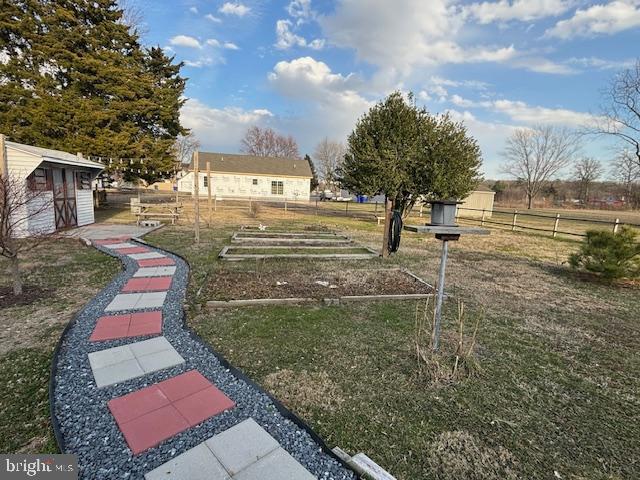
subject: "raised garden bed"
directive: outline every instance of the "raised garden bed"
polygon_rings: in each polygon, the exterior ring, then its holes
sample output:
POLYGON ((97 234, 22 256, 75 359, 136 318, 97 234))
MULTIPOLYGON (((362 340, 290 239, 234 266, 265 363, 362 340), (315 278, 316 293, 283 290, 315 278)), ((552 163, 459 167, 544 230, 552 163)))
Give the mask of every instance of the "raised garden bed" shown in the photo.
POLYGON ((267 274, 254 271, 225 271, 224 275, 215 275, 209 281, 206 288, 212 301, 274 299, 287 299, 287 302, 321 301, 325 299, 364 300, 366 296, 374 299, 379 296, 386 296, 416 298, 433 295, 433 287, 409 272, 401 269, 374 269, 368 270, 350 269, 310 274, 291 269, 267 274))
POLYGON ((229 261, 238 261, 250 259, 266 259, 271 258, 294 259, 346 259, 357 260, 370 259, 378 257, 378 253, 365 247, 352 247, 348 248, 330 247, 307 247, 303 246, 287 247, 249 247, 241 248, 233 246, 225 246, 218 255, 221 259, 229 261))

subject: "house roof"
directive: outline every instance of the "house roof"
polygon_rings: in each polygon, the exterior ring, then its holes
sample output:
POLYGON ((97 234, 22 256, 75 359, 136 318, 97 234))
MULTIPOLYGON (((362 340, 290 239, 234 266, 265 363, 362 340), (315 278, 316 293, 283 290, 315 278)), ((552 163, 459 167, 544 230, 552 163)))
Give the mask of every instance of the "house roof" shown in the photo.
MULTIPOLYGON (((246 155, 208 152, 199 152, 199 171, 206 171, 207 162, 210 162, 211 170, 217 172, 262 175, 283 176, 287 176, 311 178, 313 176, 308 162, 303 159, 286 158, 278 157, 265 157, 246 155)), ((193 160, 189 165, 189 170, 193 170, 193 160)))
POLYGON ((474 191, 483 192, 491 192, 495 193, 491 188, 483 184, 479 184, 474 190, 474 191))
POLYGON ((95 169, 103 170, 105 165, 62 151, 33 146, 10 141, 6 141, 6 146, 30 154, 41 157, 43 161, 79 166, 95 169))

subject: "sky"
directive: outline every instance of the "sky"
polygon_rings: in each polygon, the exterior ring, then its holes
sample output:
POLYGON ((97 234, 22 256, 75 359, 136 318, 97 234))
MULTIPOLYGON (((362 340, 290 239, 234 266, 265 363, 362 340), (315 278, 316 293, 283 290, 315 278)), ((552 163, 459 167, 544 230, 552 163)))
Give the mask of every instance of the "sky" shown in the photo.
MULTIPOLYGON (((181 73, 188 78, 181 121, 195 132, 204 150, 237 154, 244 131, 252 125, 270 127, 297 140, 302 154, 311 154, 323 138, 344 142, 358 120, 370 107, 393 91, 414 92, 418 103, 434 114, 447 113, 463 122, 482 147, 484 175, 488 178, 507 178, 501 171, 505 142, 514 129, 545 123, 578 129, 598 116, 604 101, 603 92, 615 74, 633 65, 640 52, 640 0, 620 0, 598 3, 576 0, 494 0, 481 2, 442 0, 178 0, 136 0, 143 17, 143 43, 162 46, 166 52, 185 64, 181 73)), ((615 145, 608 139, 583 137, 582 154, 608 163, 615 154, 615 145)))

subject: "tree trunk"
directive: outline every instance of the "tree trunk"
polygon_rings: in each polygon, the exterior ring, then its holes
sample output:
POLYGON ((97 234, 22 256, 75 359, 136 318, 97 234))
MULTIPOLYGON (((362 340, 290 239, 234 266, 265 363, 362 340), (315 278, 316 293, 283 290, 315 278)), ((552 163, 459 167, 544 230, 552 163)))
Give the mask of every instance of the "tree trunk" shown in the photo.
POLYGON ((17 255, 10 258, 10 266, 12 278, 13 286, 13 293, 17 296, 22 294, 23 287, 19 265, 19 261, 17 255))
POLYGON ((528 202, 528 209, 532 209, 533 203, 533 195, 529 194, 527 194, 528 202))
POLYGON ((392 201, 385 196, 385 216, 383 238, 382 255, 383 259, 389 256, 389 230, 391 222, 392 205, 392 201))

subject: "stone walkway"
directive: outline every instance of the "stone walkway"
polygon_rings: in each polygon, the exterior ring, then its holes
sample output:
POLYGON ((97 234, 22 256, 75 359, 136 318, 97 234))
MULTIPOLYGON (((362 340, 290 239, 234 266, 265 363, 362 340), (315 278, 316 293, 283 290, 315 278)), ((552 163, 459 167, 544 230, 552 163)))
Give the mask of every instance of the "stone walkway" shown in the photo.
MULTIPOLYGON (((111 344, 115 341, 126 342, 115 346, 97 349, 86 354, 95 386, 98 390, 106 389, 168 369, 185 365, 185 360, 163 333, 163 306, 175 283, 176 261, 160 251, 133 241, 127 236, 105 238, 101 235, 92 243, 117 255, 134 261, 135 270, 106 305, 103 312, 96 320, 88 341, 94 345, 111 344)), ((233 412, 237 407, 236 401, 221 390, 214 381, 195 368, 150 384, 137 382, 141 387, 109 399, 106 404, 132 456, 141 455, 184 432, 188 432, 212 418, 233 412)), ((172 479, 213 480, 310 480, 316 478, 253 418, 244 418, 235 424, 174 456, 175 448, 166 458, 166 462, 143 473, 146 480, 172 479)), ((88 478, 113 478, 85 470, 82 476, 88 478)), ((322 478, 355 478, 348 470, 344 476, 334 477, 327 472, 322 478)))

